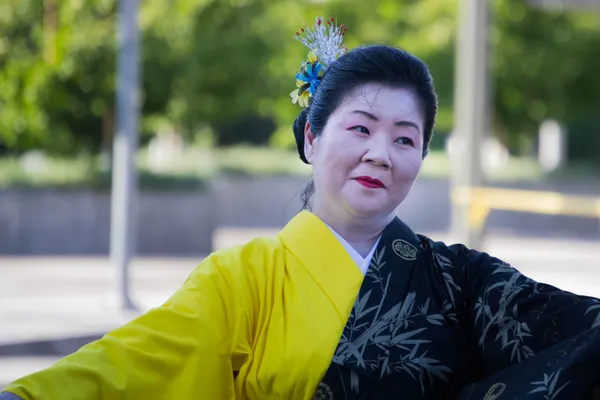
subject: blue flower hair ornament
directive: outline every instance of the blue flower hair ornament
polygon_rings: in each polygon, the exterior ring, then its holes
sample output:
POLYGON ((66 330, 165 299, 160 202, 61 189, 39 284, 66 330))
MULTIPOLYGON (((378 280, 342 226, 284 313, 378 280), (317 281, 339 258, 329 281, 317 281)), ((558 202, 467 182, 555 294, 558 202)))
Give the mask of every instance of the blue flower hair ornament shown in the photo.
POLYGON ((307 61, 303 63, 301 70, 296 75, 296 81, 297 89, 291 92, 290 95, 293 104, 298 104, 303 108, 309 107, 310 101, 314 96, 324 74, 325 70, 322 64, 317 59, 316 55, 312 52, 310 52, 307 61))
POLYGON ((296 75, 296 88, 290 94, 293 104, 297 104, 304 108, 308 108, 313 98, 328 66, 346 51, 346 49, 342 42, 346 29, 344 25, 336 26, 334 18, 325 21, 321 18, 317 18, 313 29, 301 29, 301 32, 296 32, 296 39, 309 48, 308 59, 302 63, 302 67, 296 75))

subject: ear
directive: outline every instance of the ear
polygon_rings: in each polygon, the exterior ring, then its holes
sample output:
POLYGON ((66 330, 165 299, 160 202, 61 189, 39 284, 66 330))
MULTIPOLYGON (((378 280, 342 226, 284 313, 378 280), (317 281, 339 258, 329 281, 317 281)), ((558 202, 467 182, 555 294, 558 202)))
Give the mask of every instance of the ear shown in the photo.
POLYGON ((316 141, 316 137, 311 128, 310 122, 307 121, 305 125, 304 138, 304 154, 307 161, 311 164, 314 157, 316 141))

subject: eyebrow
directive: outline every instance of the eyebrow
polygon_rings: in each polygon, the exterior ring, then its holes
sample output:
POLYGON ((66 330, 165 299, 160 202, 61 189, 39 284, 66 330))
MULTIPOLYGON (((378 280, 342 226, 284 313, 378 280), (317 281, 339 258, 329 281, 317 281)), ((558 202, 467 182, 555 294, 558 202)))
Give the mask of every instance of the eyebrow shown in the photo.
MULTIPOLYGON (((416 129, 416 130, 420 132, 421 128, 415 123, 410 121, 402 120, 403 121, 398 121, 393 124, 397 126, 412 127, 416 129)), ((361 114, 374 121, 379 121, 379 119, 374 115, 368 112, 361 110, 353 110, 352 113, 355 114, 361 114)))

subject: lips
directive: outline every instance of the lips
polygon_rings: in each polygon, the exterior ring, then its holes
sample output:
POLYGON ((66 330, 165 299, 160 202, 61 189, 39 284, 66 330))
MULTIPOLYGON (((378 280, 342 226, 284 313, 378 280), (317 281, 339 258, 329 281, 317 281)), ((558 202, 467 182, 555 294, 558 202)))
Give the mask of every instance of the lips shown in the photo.
POLYGON ((364 186, 368 188, 385 188, 385 185, 379 180, 378 179, 367 176, 360 176, 356 178, 353 178, 359 183, 364 186))

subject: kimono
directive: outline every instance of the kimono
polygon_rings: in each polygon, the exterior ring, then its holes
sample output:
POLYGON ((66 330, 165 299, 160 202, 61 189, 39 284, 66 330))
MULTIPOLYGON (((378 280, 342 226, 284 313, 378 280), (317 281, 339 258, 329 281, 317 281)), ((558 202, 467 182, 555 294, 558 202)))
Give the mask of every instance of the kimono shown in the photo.
POLYGON ((502 261, 459 245, 447 246, 416 234, 397 218, 384 230, 364 276, 332 231, 313 214, 305 210, 293 218, 275 238, 258 238, 246 244, 214 253, 204 260, 168 301, 43 370, 13 382, 6 390, 25 399, 165 399, 290 399, 294 400, 331 399, 577 399, 589 397, 600 375, 600 300, 571 294, 528 279, 502 261))
POLYGON ((385 229, 329 367, 317 391, 317 399, 394 399, 401 395, 403 399, 508 399, 593 399, 595 386, 600 384, 600 300, 576 295, 529 279, 503 261, 460 245, 448 246, 415 234, 397 218, 385 229))

